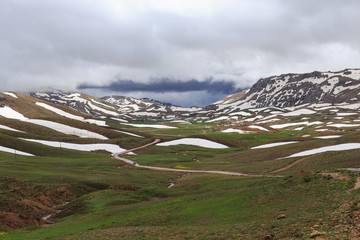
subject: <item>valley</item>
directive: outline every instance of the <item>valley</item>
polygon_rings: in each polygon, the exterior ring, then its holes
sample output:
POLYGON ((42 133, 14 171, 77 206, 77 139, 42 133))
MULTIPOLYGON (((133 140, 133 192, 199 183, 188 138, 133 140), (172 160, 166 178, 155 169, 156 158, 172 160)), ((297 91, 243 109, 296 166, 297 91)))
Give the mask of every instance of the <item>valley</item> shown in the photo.
POLYGON ((97 98, 80 93, 66 93, 59 91, 29 93, 7 92, 0 93, 0 226, 0 239, 305 239, 320 237, 327 239, 358 239, 360 235, 360 191, 358 187, 360 161, 360 104, 357 98, 359 88, 355 83, 360 80, 358 70, 346 70, 337 73, 298 75, 284 75, 261 80, 246 92, 228 97, 204 108, 185 108, 165 105, 155 101, 121 97, 97 98), (311 90, 307 95, 291 94, 289 88, 304 84, 317 84, 315 95, 320 99, 313 99, 311 90), (323 94, 317 93, 322 88, 323 94))

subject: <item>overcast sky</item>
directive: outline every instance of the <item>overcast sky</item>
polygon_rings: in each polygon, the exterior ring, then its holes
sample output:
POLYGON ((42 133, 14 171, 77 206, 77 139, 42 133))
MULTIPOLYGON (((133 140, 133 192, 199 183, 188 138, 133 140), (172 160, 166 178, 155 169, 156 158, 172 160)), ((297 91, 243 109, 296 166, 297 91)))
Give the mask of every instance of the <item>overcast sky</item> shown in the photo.
POLYGON ((352 0, 170 0, 0 0, 1 5, 0 10, 0 90, 23 91, 49 87, 70 90, 78 90, 99 96, 113 94, 152 98, 181 105, 206 105, 228 94, 251 86, 261 77, 291 72, 301 72, 337 70, 360 67, 360 33, 358 25, 360 21, 360 1, 352 0))

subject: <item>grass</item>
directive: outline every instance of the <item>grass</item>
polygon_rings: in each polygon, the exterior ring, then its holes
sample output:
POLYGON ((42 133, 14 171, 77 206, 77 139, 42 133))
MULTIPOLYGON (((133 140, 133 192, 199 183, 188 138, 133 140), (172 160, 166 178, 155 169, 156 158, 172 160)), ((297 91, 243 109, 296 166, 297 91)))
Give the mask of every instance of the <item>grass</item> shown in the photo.
MULTIPOLYGON (((0 118, 0 123, 28 132, 23 134, 0 129, 0 141, 2 145, 15 148, 22 151, 33 153, 38 157, 22 157, 0 152, 0 175, 2 180, 0 187, 2 194, 0 199, 3 204, 0 213, 11 210, 17 214, 28 216, 35 215, 38 219, 53 212, 52 206, 67 201, 67 205, 57 207, 62 211, 51 218, 57 223, 47 227, 31 226, 14 230, 10 230, 3 225, 0 229, 0 239, 184 239, 263 239, 266 235, 273 234, 275 238, 307 239, 314 225, 320 225, 319 230, 326 231, 325 237, 331 238, 335 235, 334 227, 339 219, 345 218, 338 212, 343 203, 356 202, 360 194, 359 190, 351 191, 356 175, 350 175, 350 179, 338 180, 317 173, 324 171, 333 171, 340 168, 359 166, 358 158, 360 150, 333 152, 310 156, 297 165, 281 173, 283 178, 238 177, 209 174, 193 174, 147 170, 129 166, 110 158, 110 154, 103 152, 84 152, 55 148, 19 140, 18 137, 41 139, 79 143, 93 143, 102 142, 118 144, 127 149, 143 145, 158 137, 163 141, 186 137, 200 137, 228 145, 230 149, 210 149, 183 145, 167 147, 152 146, 136 151, 137 155, 126 157, 141 164, 154 166, 193 169, 238 171, 248 173, 267 174, 294 161, 299 158, 281 158, 297 152, 324 146, 348 142, 360 142, 360 135, 355 132, 344 132, 344 137, 325 140, 301 137, 302 134, 320 135, 309 131, 296 131, 286 130, 260 134, 243 134, 209 131, 218 125, 199 123, 188 125, 171 124, 180 128, 174 129, 133 128, 108 119, 109 129, 61 118, 56 121, 76 127, 84 128, 109 136, 109 140, 84 139, 59 133, 40 126, 0 118), (51 200, 49 206, 26 212, 17 203, 31 201, 40 204, 39 196, 45 196, 51 200), (281 141, 299 141, 298 143, 265 149, 249 149, 261 144, 281 141), (118 133, 112 130, 122 130, 145 136, 145 138, 138 138, 118 133), (59 198, 58 192, 62 188, 66 194, 59 198), (285 214, 286 218, 276 219, 281 214, 285 214), (175 184, 172 188, 167 188, 171 182, 175 184)), ((54 119, 53 115, 44 112, 43 118, 54 119)))
POLYGON ((217 233, 219 238, 236 238, 240 236, 246 238, 257 239, 263 237, 267 233, 272 233, 278 238, 293 236, 308 236, 310 227, 322 221, 331 222, 331 213, 335 211, 343 200, 352 200, 352 196, 346 193, 347 189, 351 188, 351 184, 346 185, 340 181, 314 174, 306 174, 302 176, 279 179, 267 179, 191 174, 183 176, 176 181, 176 189, 171 189, 155 187, 151 188, 142 188, 136 191, 127 191, 111 189, 105 189, 83 195, 83 209, 80 213, 64 218, 56 224, 45 228, 31 228, 18 230, 8 234, 6 239, 35 239, 53 237, 60 239, 94 239, 100 231, 106 235, 121 236, 133 239, 137 239, 167 236, 184 238, 194 236, 212 239, 212 229, 221 230, 217 233), (286 218, 282 220, 276 219, 279 214, 285 214, 286 218), (205 226, 212 226, 212 228, 203 233, 205 226), (151 231, 153 227, 162 230, 158 232, 151 231), (133 232, 134 228, 142 230, 133 232), (236 231, 228 232, 235 227, 236 231))

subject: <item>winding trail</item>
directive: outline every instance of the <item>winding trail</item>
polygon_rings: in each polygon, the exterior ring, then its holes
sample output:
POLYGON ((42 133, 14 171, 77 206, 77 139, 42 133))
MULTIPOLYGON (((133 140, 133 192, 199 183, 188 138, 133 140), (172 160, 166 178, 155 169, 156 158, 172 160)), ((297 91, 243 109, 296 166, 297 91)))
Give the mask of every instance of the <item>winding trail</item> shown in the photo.
POLYGON ((270 173, 276 173, 287 170, 304 161, 305 159, 306 161, 306 157, 304 158, 302 158, 295 161, 283 167, 273 171, 270 173))
POLYGON ((142 165, 128 159, 121 157, 120 156, 136 150, 144 148, 148 146, 153 145, 161 141, 159 140, 161 139, 157 139, 152 142, 139 147, 134 148, 129 150, 117 153, 114 153, 112 156, 114 159, 122 161, 135 167, 145 168, 148 169, 160 171, 185 172, 183 173, 206 173, 219 174, 237 176, 259 177, 281 177, 283 176, 265 175, 259 175, 242 173, 225 171, 205 170, 199 170, 179 169, 161 167, 157 167, 142 165))

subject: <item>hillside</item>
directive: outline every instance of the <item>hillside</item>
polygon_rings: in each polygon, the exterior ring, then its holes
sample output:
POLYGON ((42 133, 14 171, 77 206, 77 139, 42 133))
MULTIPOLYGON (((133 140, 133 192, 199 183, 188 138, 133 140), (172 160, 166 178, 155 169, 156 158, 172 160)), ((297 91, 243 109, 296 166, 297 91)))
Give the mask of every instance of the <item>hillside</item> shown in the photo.
POLYGON ((118 96, 108 96, 100 99, 84 94, 76 92, 65 92, 58 90, 49 90, 51 91, 35 92, 31 92, 30 95, 45 101, 68 106, 84 114, 96 117, 113 117, 120 118, 124 120, 156 120, 163 119, 172 120, 189 118, 197 111, 201 110, 201 108, 195 107, 188 108, 165 104, 154 100, 146 99, 138 99, 130 97, 118 96))
MULTIPOLYGON (((266 105, 252 97, 259 87, 256 83, 250 90, 230 96, 205 109, 179 114, 178 119, 168 118, 165 111, 156 122, 137 118, 135 113, 156 111, 160 114, 162 108, 177 108, 156 101, 119 97, 108 97, 100 99, 80 93, 37 93, 35 97, 13 92, 0 92, 0 191, 5 194, 0 194, 0 236, 6 239, 250 239, 306 239, 320 237, 326 239, 360 239, 359 220, 360 178, 359 174, 360 132, 360 103, 343 95, 357 89, 353 87, 339 92, 337 84, 319 100, 303 102, 288 106, 266 105), (343 99, 339 102, 327 102, 326 94, 343 99), (249 105, 244 105, 244 101, 250 97, 249 105)), ((267 82, 264 92, 266 99, 282 99, 273 91, 265 92, 266 88, 274 87, 273 77, 258 82, 267 82)), ((283 85, 297 86, 293 80, 283 85)))
POLYGON ((207 107, 211 112, 220 113, 229 113, 234 111, 252 108, 271 107, 289 107, 303 105, 303 104, 320 103, 338 104, 347 103, 357 103, 360 99, 360 69, 347 69, 339 72, 316 72, 301 74, 285 74, 261 79, 254 84, 251 88, 241 94, 231 95, 207 107))

